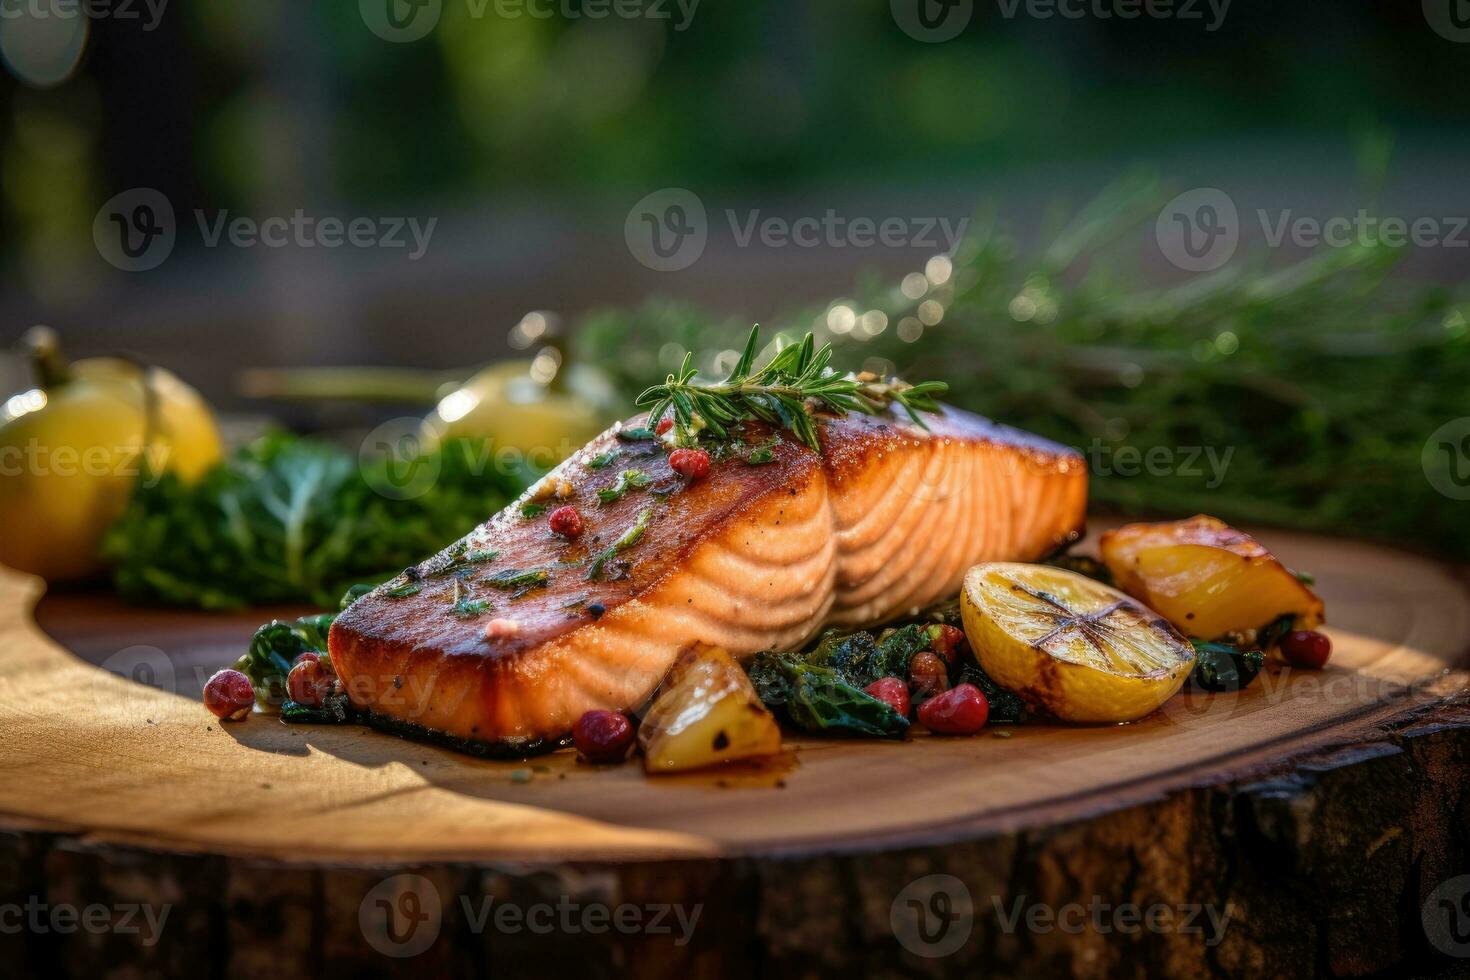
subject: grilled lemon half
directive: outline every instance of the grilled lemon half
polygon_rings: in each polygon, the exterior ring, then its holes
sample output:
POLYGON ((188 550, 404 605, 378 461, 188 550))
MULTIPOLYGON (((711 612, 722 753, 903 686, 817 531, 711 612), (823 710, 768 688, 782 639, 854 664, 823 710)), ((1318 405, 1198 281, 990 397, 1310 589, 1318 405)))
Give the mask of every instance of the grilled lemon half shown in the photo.
POLYGON ((1155 710, 1179 690, 1195 663, 1195 648, 1166 620, 1124 593, 1072 571, 1043 565, 996 562, 977 565, 966 574, 961 597, 964 630, 984 670, 999 684, 1017 694, 1034 707, 1060 719, 1079 722, 1123 722, 1138 719, 1155 710))

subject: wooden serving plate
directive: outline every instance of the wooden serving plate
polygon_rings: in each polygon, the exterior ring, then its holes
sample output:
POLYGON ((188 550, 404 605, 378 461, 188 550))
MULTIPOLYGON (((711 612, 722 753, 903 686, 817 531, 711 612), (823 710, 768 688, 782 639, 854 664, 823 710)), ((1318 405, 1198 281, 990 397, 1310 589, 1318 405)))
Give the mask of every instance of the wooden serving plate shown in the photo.
MULTIPOLYGON (((486 874, 519 887, 532 869, 557 869, 561 888, 574 890, 593 880, 621 895, 663 893, 709 903, 720 923, 701 944, 676 949, 619 935, 592 947, 657 965, 720 952, 705 965, 888 965, 920 962, 885 925, 895 894, 917 876, 943 869, 965 878, 976 901, 976 936, 944 966, 1025 971, 1132 964, 1186 973, 1232 963, 1258 970, 1262 947, 1317 970, 1343 956, 1379 969, 1384 956, 1411 957, 1416 949, 1361 937, 1344 923, 1333 948, 1323 934, 1284 949, 1269 938, 1291 918, 1249 890, 1250 872, 1236 867, 1212 879, 1208 866, 1242 844, 1238 813, 1195 812, 1206 800, 1237 800, 1249 783, 1267 799, 1306 799, 1349 751, 1357 763, 1402 756, 1403 738, 1443 732, 1460 765, 1470 750, 1459 738, 1470 636, 1470 593, 1459 573, 1433 562, 1375 545, 1270 531, 1262 538, 1290 567, 1312 569, 1327 607, 1335 655, 1324 672, 1272 668, 1244 693, 1178 696, 1153 717, 1126 726, 1027 725, 960 739, 920 736, 903 743, 793 739, 794 757, 777 766, 651 779, 636 765, 592 768, 565 751, 522 763, 488 762, 357 727, 287 726, 268 716, 221 725, 198 702, 203 679, 235 658, 265 614, 218 616, 128 609, 112 600, 73 594, 43 598, 39 580, 0 571, 0 821, 23 887, 105 889, 118 861, 183 902, 192 895, 207 922, 227 896, 240 909, 284 887, 311 917, 309 936, 270 940, 316 950, 338 934, 341 963, 383 963, 339 917, 351 918, 386 866, 431 869, 461 889, 488 889, 486 874), (1152 942, 1124 958, 1085 950, 1088 937, 999 935, 980 894, 1009 895, 1018 888, 1028 894, 1219 894, 1259 903, 1217 950, 1152 942), (255 881, 244 894, 226 881, 255 881), (209 875, 225 890, 210 899, 209 875)), ((1373 854, 1424 870, 1426 834, 1440 841, 1433 861, 1455 866, 1467 837, 1457 774, 1435 776, 1456 794, 1438 817, 1412 776, 1393 785, 1408 801, 1365 799, 1345 828, 1322 828, 1323 813, 1276 814, 1277 827, 1249 831, 1266 841, 1296 819, 1306 834, 1379 835, 1373 854)), ((1325 839, 1271 844, 1284 875, 1325 839)), ((57 945, 48 954, 89 969, 102 948, 57 945)), ((452 965, 483 944, 463 938, 428 954, 452 965)), ((244 946, 259 939, 231 913, 224 933, 244 946)), ((162 953, 155 948, 129 950, 152 965, 162 953)), ((1401 893, 1437 884, 1403 879, 1401 893)))

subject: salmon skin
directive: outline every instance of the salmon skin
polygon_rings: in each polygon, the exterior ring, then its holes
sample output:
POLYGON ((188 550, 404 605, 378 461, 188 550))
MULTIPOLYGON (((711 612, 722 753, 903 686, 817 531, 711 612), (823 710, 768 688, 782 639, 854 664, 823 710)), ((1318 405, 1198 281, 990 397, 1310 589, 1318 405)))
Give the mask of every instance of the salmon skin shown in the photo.
POLYGON ((353 602, 336 620, 329 635, 330 657, 354 705, 378 720, 463 742, 511 748, 560 739, 587 709, 635 710, 647 701, 681 650, 698 641, 723 647, 742 657, 764 650, 797 648, 827 626, 858 628, 913 614, 958 592, 964 572, 978 561, 1038 559, 1081 536, 1085 517, 1087 473, 1083 458, 1072 450, 959 410, 924 413, 928 430, 891 415, 817 418, 821 454, 786 433, 752 421, 735 427, 730 442, 714 449, 709 476, 692 482, 671 471, 666 447, 636 416, 599 436, 496 516, 444 551, 353 602), (577 507, 586 529, 575 541, 554 535, 545 511, 567 504, 577 507))

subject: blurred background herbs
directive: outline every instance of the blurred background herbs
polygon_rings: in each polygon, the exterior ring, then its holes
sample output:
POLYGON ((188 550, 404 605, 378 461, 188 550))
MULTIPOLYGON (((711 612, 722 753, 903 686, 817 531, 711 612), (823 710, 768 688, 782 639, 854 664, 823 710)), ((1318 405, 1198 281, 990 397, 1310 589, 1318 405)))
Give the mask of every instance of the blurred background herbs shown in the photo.
MULTIPOLYGON (((624 404, 677 368, 686 348, 703 378, 727 374, 752 323, 789 339, 813 329, 840 366, 949 382, 947 401, 1069 443, 1088 455, 1097 506, 1139 515, 1192 513, 1390 539, 1462 559, 1470 557, 1469 502, 1436 488, 1427 459, 1431 433, 1470 414, 1466 295, 1470 247, 1355 241, 1340 248, 1270 238, 1278 222, 1359 215, 1434 219, 1447 235, 1469 212, 1470 102, 1461 97, 1470 51, 1411 2, 1235 4, 1199 17, 1035 16, 1026 4, 977 3, 957 38, 925 44, 903 31, 888 0, 753 0, 740 4, 659 5, 670 17, 595 17, 583 3, 557 4, 551 17, 499 15, 497 6, 444 0, 435 29, 411 43, 385 41, 367 23, 368 4, 200 1, 139 8, 139 19, 14 17, 0 21, 0 347, 37 322, 57 326, 77 355, 125 351, 179 373, 219 408, 236 444, 271 422, 336 440, 348 450, 270 436, 195 490, 164 482, 140 495, 110 541, 120 583, 131 595, 216 606, 302 597, 330 604, 344 579, 380 573, 459 534, 513 492, 525 475, 484 483, 448 468, 432 493, 410 502, 373 493, 345 433, 431 410, 466 420, 486 389, 442 387, 417 398, 259 399, 247 368, 359 366, 417 368, 413 379, 464 379, 489 361, 525 356, 529 382, 553 389, 578 365, 603 371, 624 404), (296 216, 434 222, 420 258, 403 249, 208 244, 207 228, 296 216), (1239 208, 1240 249, 1221 269, 1189 273, 1164 255, 1154 224, 1174 194, 1218 188, 1239 208), (688 188, 707 211, 708 244, 696 263, 667 273, 642 264, 624 236, 634 203, 666 188, 688 188), (105 261, 94 236, 108 200, 141 187, 160 192, 173 208, 178 242, 158 267, 129 274, 105 261), (963 242, 780 244, 759 233, 762 221, 839 218, 969 221, 963 242), (177 536, 157 530, 164 512, 196 530, 177 536), (240 520, 223 510, 250 473, 240 520), (267 586, 257 570, 280 563, 290 573, 267 586), (275 501, 307 501, 283 521, 275 501)), ((0 359, 0 395, 28 385, 21 361, 0 359)))

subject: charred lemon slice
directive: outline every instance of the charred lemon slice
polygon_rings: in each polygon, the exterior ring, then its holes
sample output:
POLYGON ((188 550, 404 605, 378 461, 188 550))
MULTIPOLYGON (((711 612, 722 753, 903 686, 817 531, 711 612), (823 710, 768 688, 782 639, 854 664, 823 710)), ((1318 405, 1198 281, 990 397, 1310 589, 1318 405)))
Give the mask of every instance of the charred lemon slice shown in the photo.
POLYGON ((976 565, 966 575, 961 596, 964 629, 982 667, 994 680, 1039 709, 1063 720, 1083 722, 1120 722, 1134 720, 1152 712, 1178 691, 1194 665, 1195 649, 1166 620, 1127 595, 1077 573, 1050 566, 999 562, 976 565))

